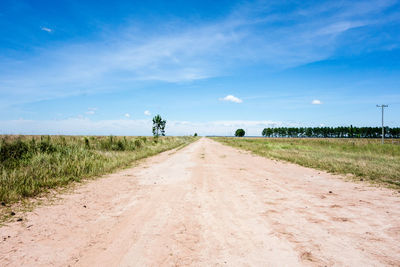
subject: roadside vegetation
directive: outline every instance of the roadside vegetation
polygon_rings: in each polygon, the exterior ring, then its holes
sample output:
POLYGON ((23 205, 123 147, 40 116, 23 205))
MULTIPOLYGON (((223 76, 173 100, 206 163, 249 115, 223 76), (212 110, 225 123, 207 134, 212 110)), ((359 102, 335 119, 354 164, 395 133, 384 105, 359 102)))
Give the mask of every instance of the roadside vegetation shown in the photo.
POLYGON ((114 171, 115 169, 128 166, 136 160, 157 154, 164 151, 188 144, 196 139, 192 137, 137 137, 93 136, 89 137, 81 136, 0 136, 0 201, 3 206, 10 203, 18 201, 24 198, 35 196, 50 189, 66 185, 71 182, 97 176, 114 171))
POLYGON ((247 150, 259 155, 275 159, 283 160, 295 163, 304 166, 328 171, 328 172, 340 174, 352 174, 356 178, 360 180, 368 180, 374 183, 384 184, 385 186, 400 189, 400 145, 396 144, 389 144, 381 145, 379 139, 334 139, 312 138, 237 138, 215 137, 213 139, 227 145, 247 150))

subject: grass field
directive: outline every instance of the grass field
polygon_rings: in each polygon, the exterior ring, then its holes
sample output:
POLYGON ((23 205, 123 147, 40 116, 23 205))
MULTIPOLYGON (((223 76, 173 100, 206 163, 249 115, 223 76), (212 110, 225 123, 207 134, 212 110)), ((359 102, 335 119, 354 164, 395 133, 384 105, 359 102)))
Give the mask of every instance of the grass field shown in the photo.
POLYGON ((3 205, 17 201, 27 197, 32 197, 52 188, 56 188, 67 184, 71 182, 108 173, 118 168, 129 166, 133 161, 193 142, 194 137, 161 137, 157 139, 150 137, 107 137, 93 136, 89 137, 79 136, 1 136, 0 145, 0 200, 3 205))
POLYGON ((237 138, 215 137, 213 139, 227 145, 247 150, 259 155, 275 159, 283 160, 295 163, 304 166, 339 174, 351 174, 359 179, 368 180, 374 183, 384 184, 385 186, 395 188, 400 188, 400 145, 396 144, 389 144, 381 145, 380 140, 374 139, 327 139, 271 138, 237 138))

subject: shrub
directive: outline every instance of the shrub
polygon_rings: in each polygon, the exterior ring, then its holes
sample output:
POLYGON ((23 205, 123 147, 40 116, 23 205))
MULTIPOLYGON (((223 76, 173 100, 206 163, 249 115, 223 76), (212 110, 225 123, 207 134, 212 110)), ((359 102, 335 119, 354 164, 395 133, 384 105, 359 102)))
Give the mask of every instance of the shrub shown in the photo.
POLYGON ((137 139, 134 141, 134 145, 136 149, 140 149, 142 147, 142 143, 140 139, 137 139))
POLYGON ((117 140, 119 141, 117 142, 115 148, 114 146, 113 150, 121 151, 124 151, 125 149, 125 145, 121 140, 117 140))
POLYGON ((0 162, 13 161, 17 161, 23 158, 28 154, 29 150, 29 146, 24 142, 18 139, 16 142, 6 143, 4 140, 2 144, 1 143, 0 154, 0 162))
POLYGON ((85 147, 88 149, 90 149, 90 143, 88 138, 86 136, 84 140, 85 142, 85 147))
POLYGON ((39 149, 41 152, 48 153, 52 153, 56 151, 57 150, 55 146, 52 144, 51 144, 49 140, 42 140, 39 144, 39 149))

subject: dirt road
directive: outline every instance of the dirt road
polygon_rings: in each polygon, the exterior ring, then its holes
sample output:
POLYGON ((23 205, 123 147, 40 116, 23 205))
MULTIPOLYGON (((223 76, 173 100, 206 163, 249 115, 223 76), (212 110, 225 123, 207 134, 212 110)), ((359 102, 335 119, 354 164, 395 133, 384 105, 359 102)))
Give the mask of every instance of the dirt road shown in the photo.
POLYGON ((0 266, 69 266, 169 266, 173 265, 212 266, 218 265, 237 266, 245 265, 250 266, 357 266, 400 265, 400 196, 393 191, 350 182, 323 172, 263 158, 219 144, 209 139, 204 138, 180 150, 167 152, 146 160, 139 165, 82 185, 72 193, 63 195, 56 204, 42 206, 27 214, 22 222, 15 222, 0 228, 0 266))

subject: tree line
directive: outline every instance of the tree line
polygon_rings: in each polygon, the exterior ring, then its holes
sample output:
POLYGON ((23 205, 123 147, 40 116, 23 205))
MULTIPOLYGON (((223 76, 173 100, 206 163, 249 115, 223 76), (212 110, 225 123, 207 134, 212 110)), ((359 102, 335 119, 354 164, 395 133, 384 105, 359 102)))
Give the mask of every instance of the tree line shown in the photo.
MULTIPOLYGON (((288 127, 265 128, 262 132, 262 136, 267 137, 308 137, 331 138, 380 138, 382 135, 382 127, 353 127, 352 125, 349 127, 288 127)), ((385 127, 384 130, 386 138, 400 138, 400 127, 395 128, 385 127)))

